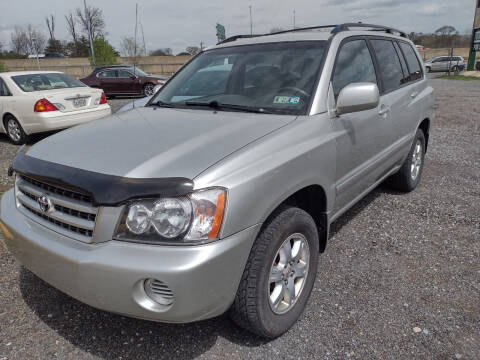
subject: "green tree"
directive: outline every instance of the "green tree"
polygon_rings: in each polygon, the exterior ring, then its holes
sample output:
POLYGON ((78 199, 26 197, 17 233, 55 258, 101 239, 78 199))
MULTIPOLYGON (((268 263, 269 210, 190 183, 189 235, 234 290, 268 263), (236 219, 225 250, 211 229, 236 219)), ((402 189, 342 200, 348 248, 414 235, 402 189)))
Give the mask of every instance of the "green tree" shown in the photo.
MULTIPOLYGON (((94 40, 94 48, 96 64, 97 66, 110 65, 117 64, 116 57, 116 53, 112 46, 108 42, 107 40, 102 37, 100 37, 94 40)), ((94 65, 91 56, 89 59, 91 64, 94 65)))
POLYGON ((65 50, 63 45, 60 40, 53 39, 49 39, 47 43, 47 47, 45 49, 45 53, 58 53, 63 54, 65 50))

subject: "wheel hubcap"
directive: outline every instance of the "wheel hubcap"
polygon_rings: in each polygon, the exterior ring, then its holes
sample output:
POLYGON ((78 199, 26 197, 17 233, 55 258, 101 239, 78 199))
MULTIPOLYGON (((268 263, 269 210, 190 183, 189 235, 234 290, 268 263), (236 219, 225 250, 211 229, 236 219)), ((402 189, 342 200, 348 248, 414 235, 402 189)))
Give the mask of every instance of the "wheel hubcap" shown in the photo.
POLYGON ((274 313, 281 314, 288 312, 294 305, 302 292, 308 272, 309 262, 309 247, 305 236, 299 233, 295 233, 287 238, 277 252, 270 271, 268 289, 270 307, 274 313))
POLYGON ((412 156, 411 167, 411 176, 413 180, 416 180, 420 172, 422 163, 422 146, 421 141, 417 140, 412 156))
POLYGON ((12 140, 13 140, 16 142, 18 142, 20 140, 21 136, 21 131, 18 124, 15 120, 12 119, 8 121, 7 126, 8 133, 12 140))

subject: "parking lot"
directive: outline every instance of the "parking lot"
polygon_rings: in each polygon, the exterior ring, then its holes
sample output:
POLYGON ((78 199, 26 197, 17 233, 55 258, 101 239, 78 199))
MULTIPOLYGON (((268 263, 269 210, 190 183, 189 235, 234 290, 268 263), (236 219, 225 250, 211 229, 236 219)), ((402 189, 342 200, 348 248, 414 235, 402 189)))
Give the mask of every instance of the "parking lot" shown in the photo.
MULTIPOLYGON (((17 263, 0 241, 0 359, 181 359, 201 358, 208 359, 305 359, 310 358, 351 359, 479 359, 480 352, 480 81, 465 82, 433 79, 431 83, 436 90, 437 118, 432 127, 422 182, 414 192, 407 194, 392 192, 383 184, 334 223, 326 252, 321 256, 315 286, 306 311, 297 324, 285 335, 273 341, 265 341, 240 330, 225 316, 199 323, 180 325, 161 324, 128 318, 94 309, 75 300, 51 287, 17 263)), ((7 177, 7 169, 18 147, 9 144, 6 136, 0 134, 0 194, 12 185, 12 179, 7 177)), ((109 100, 114 111, 132 99, 109 100)), ((34 136, 33 142, 41 140, 43 136, 34 136)))

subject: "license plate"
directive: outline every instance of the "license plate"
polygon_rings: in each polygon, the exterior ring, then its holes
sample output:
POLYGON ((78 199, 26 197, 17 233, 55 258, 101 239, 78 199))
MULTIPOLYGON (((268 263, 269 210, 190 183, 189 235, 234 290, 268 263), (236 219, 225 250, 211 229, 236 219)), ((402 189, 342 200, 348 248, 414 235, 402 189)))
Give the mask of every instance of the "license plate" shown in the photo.
POLYGON ((76 98, 78 99, 73 99, 73 106, 76 107, 82 107, 86 106, 86 98, 76 98))

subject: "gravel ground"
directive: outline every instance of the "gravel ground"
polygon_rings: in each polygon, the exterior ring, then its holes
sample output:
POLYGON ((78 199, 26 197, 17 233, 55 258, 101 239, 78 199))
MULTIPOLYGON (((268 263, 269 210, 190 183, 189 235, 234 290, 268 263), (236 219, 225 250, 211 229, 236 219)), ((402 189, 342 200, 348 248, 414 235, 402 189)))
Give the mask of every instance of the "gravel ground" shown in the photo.
MULTIPOLYGON (((194 324, 180 325, 167 325, 132 319, 96 310, 59 292, 16 263, 0 242, 0 359, 143 359, 166 358, 241 359, 302 358, 343 359, 476 359, 480 358, 480 170, 479 166, 480 154, 480 82, 460 82, 444 80, 431 80, 437 94, 438 114, 433 128, 422 181, 417 190, 407 195, 392 192, 382 185, 358 204, 334 224, 327 251, 321 256, 315 286, 305 314, 287 334, 273 341, 264 341, 236 328, 226 316, 194 324)), ((0 190, 11 184, 4 174, 16 149, 0 136, 0 190)), ((115 100, 110 103, 115 106, 126 100, 115 100)))

